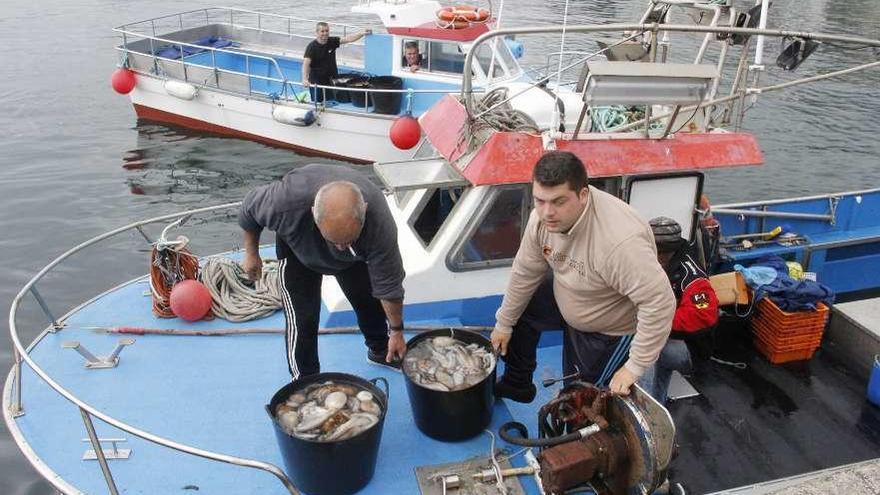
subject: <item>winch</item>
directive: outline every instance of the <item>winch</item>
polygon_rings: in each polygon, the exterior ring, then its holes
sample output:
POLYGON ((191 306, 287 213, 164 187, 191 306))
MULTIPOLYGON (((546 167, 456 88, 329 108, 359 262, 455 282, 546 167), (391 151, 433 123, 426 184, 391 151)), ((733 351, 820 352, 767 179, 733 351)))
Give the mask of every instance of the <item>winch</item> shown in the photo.
POLYGON ((635 384, 629 396, 617 396, 584 382, 574 382, 560 390, 559 395, 540 408, 538 415, 539 438, 528 438, 527 428, 520 423, 510 422, 500 427, 500 436, 509 443, 540 448, 538 459, 542 485, 546 493, 562 493, 571 488, 589 484, 601 495, 606 494, 649 495, 665 481, 673 450, 675 427, 669 412, 635 384))

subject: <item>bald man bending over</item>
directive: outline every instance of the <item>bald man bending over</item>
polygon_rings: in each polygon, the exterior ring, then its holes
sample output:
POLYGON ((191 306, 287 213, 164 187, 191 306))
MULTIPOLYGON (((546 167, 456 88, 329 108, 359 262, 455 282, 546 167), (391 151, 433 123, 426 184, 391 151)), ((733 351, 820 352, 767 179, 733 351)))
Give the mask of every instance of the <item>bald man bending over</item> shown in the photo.
POLYGON ((353 308, 368 350, 367 359, 371 362, 399 369, 405 349, 402 314, 404 272, 398 247, 396 226, 382 192, 364 175, 337 165, 309 165, 292 170, 280 180, 255 189, 246 195, 239 214, 239 224, 243 230, 245 253, 242 266, 253 281, 261 275, 262 261, 258 252, 260 235, 264 227, 276 232, 276 255, 280 262, 282 293, 285 313, 287 357, 292 380, 320 372, 317 342, 321 303, 321 284, 323 275, 333 275, 353 308))

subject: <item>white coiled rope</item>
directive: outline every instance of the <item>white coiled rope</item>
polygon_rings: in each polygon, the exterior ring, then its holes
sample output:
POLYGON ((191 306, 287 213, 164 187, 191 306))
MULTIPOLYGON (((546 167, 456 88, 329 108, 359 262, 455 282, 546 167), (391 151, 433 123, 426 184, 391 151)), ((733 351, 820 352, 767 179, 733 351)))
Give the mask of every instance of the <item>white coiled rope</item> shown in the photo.
POLYGON ((240 265, 231 259, 220 257, 210 257, 205 259, 200 271, 201 282, 207 287, 212 297, 212 309, 215 316, 234 322, 242 322, 265 317, 282 307, 277 261, 264 261, 261 279, 255 282, 251 282, 240 265))

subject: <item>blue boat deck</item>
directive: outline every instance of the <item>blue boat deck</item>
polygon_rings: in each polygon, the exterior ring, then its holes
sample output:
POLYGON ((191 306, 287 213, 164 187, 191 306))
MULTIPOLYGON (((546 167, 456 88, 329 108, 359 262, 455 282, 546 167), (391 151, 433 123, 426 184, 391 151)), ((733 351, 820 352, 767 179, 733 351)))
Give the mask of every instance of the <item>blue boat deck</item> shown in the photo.
MULTIPOLYGON (((217 319, 189 325, 177 319, 157 319, 151 314, 147 280, 142 278, 99 297, 70 316, 63 331, 47 334, 31 348, 31 357, 59 383, 87 403, 125 423, 172 440, 219 453, 284 465, 264 405, 288 379, 282 334, 256 334, 220 337, 143 335, 123 351, 117 369, 86 370, 78 353, 61 346, 74 339, 96 354, 108 354, 120 337, 84 328, 92 326, 136 326, 152 328, 283 328, 282 314, 238 325, 217 319)), ((822 348, 812 361, 772 366, 751 349, 749 332, 736 320, 719 327, 715 355, 725 360, 746 362, 748 368, 741 370, 699 359, 691 382, 702 395, 674 402, 669 407, 678 427, 679 456, 672 463, 671 476, 699 494, 880 457, 880 410, 864 401, 865 380, 822 348)), ((421 433, 413 423, 402 374, 368 363, 360 334, 322 334, 319 348, 323 371, 341 371, 366 378, 385 377, 390 383, 390 400, 375 476, 361 494, 418 493, 416 467, 460 461, 489 454, 489 435, 454 443, 437 442, 421 433)), ((270 473, 201 459, 142 440, 96 420, 99 438, 126 438, 118 447, 132 449, 130 459, 109 461, 115 482, 127 494, 178 493, 197 490, 201 493, 286 494, 284 487, 270 473)), ((89 446, 78 409, 47 386, 26 365, 23 369, 23 403, 26 414, 14 420, 33 453, 66 483, 85 493, 104 493, 108 490, 97 462, 81 460, 89 446)), ((558 386, 540 390, 537 400, 527 405, 498 400, 490 428, 495 432, 505 421, 516 420, 535 430, 537 409, 557 392, 558 386)), ((539 353, 538 379, 560 374, 559 332, 545 333, 539 353)), ((528 493, 538 493, 531 478, 520 477, 528 493)), ((518 449, 501 442, 497 445, 510 453, 518 449)), ((513 465, 524 465, 522 457, 513 459, 513 465)))
MULTIPOLYGON (((119 420, 165 438, 215 452, 268 462, 284 468, 265 406, 276 391, 290 380, 284 353, 284 334, 255 334, 219 337, 142 335, 122 352, 118 368, 88 371, 78 353, 62 348, 63 342, 76 340, 95 354, 108 354, 122 336, 100 333, 83 327, 98 326, 136 326, 152 328, 283 328, 282 313, 241 325, 217 319, 189 325, 178 319, 156 319, 151 314, 147 280, 143 278, 100 297, 71 316, 62 332, 46 334, 32 350, 31 357, 64 387, 89 404, 119 420)), ((413 423, 402 374, 368 363, 361 334, 321 335, 319 352, 323 371, 347 372, 366 378, 385 377, 390 385, 390 401, 375 476, 361 494, 418 493, 416 466, 455 462, 489 454, 489 435, 454 443, 437 442, 421 433, 413 423)), ((126 438, 118 447, 132 450, 130 459, 108 461, 117 485, 129 494, 185 493, 197 489, 200 493, 249 494, 287 493, 283 486, 270 473, 202 459, 147 442, 96 420, 98 438, 126 438)), ((61 478, 83 493, 107 493, 107 487, 97 462, 80 460, 90 445, 81 439, 88 438, 78 410, 39 379, 29 368, 23 366, 23 403, 26 413, 15 421, 36 455, 61 478)), ((534 424, 538 406, 552 397, 558 387, 542 390, 537 401, 529 405, 496 402, 491 429, 495 432, 506 420, 534 424)), ((560 349, 552 344, 539 350, 545 373, 558 375, 560 349)), ((523 482, 535 493, 533 480, 523 482)), ((525 465, 520 457, 511 461, 516 465, 525 465)))

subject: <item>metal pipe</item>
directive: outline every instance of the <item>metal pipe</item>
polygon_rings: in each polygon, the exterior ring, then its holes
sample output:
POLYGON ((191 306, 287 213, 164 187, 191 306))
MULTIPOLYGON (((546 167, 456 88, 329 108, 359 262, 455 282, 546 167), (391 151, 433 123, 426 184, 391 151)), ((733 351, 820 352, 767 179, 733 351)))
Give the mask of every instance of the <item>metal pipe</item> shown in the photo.
MULTIPOLYGON (((713 33, 707 33, 704 38, 696 57, 695 63, 700 63, 704 56, 710 42, 713 36, 713 33)), ((717 26, 718 21, 721 15, 721 10, 720 6, 715 5, 713 11, 714 9, 714 14, 710 26, 714 27, 717 26)))
MULTIPOLYGON (((755 59, 755 65, 759 66, 763 66, 763 55, 765 40, 765 35, 758 35, 757 41, 755 59)), ((760 0, 761 7, 760 14, 759 29, 762 30, 766 29, 769 0, 760 0)))
POLYGON ((80 407, 80 411, 91 443, 111 494, 114 495, 118 495, 118 491, 116 486, 101 445, 96 433, 94 426, 88 413, 80 407))
POLYGON ((21 388, 22 384, 21 377, 21 362, 22 360, 17 347, 14 351, 14 377, 13 386, 15 390, 15 398, 11 408, 11 413, 14 417, 18 417, 24 414, 22 403, 22 392, 21 388))
POLYGON ((834 215, 807 214, 803 213, 782 212, 739 209, 717 208, 712 208, 713 214, 742 216, 747 217, 751 217, 766 218, 770 217, 809 220, 820 220, 832 222, 834 219, 834 215))
MULTIPOLYGON (((746 91, 761 94, 762 93, 780 90, 785 88, 840 76, 859 71, 873 68, 880 67, 880 61, 875 61, 858 66, 829 73, 813 76, 799 80, 761 88, 754 88, 746 91)), ((701 108, 712 106, 722 103, 739 99, 746 94, 743 92, 712 100, 706 101, 698 105, 701 108)), ((615 129, 616 133, 644 125, 646 120, 642 119, 622 126, 615 129)), ((651 122, 664 118, 672 114, 670 111, 651 118, 651 122)), ((691 105, 686 107, 682 107, 682 111, 694 110, 697 106, 691 105)))
POLYGON ((38 291, 35 285, 30 288, 31 292, 41 308, 44 313, 50 321, 50 323, 55 330, 62 328, 62 326, 54 316, 51 312, 47 304, 38 291))
POLYGON ((735 208, 743 208, 775 205, 780 204, 786 204, 794 202, 801 202, 819 200, 832 200, 850 196, 857 196, 877 193, 880 192, 880 188, 874 188, 870 189, 850 191, 840 193, 816 195, 812 196, 754 202, 748 202, 724 204, 713 206, 712 211, 716 208, 728 209, 735 208))
MULTIPOLYGON (((723 33, 747 35, 764 35, 780 37, 795 37, 820 41, 830 41, 880 47, 880 40, 856 37, 773 29, 740 28, 732 27, 681 25, 662 25, 654 23, 651 24, 622 24, 559 26, 549 26, 522 28, 508 28, 490 31, 479 36, 473 43, 465 58, 465 67, 473 67, 473 60, 477 48, 481 43, 499 36, 527 34, 559 33, 565 28, 567 32, 578 33, 613 32, 622 31, 663 31, 701 33, 723 33)), ((473 84, 471 71, 464 70, 461 91, 462 96, 468 95, 472 92, 473 84)), ((465 107, 469 116, 473 115, 473 101, 469 98, 465 98, 465 107)))

